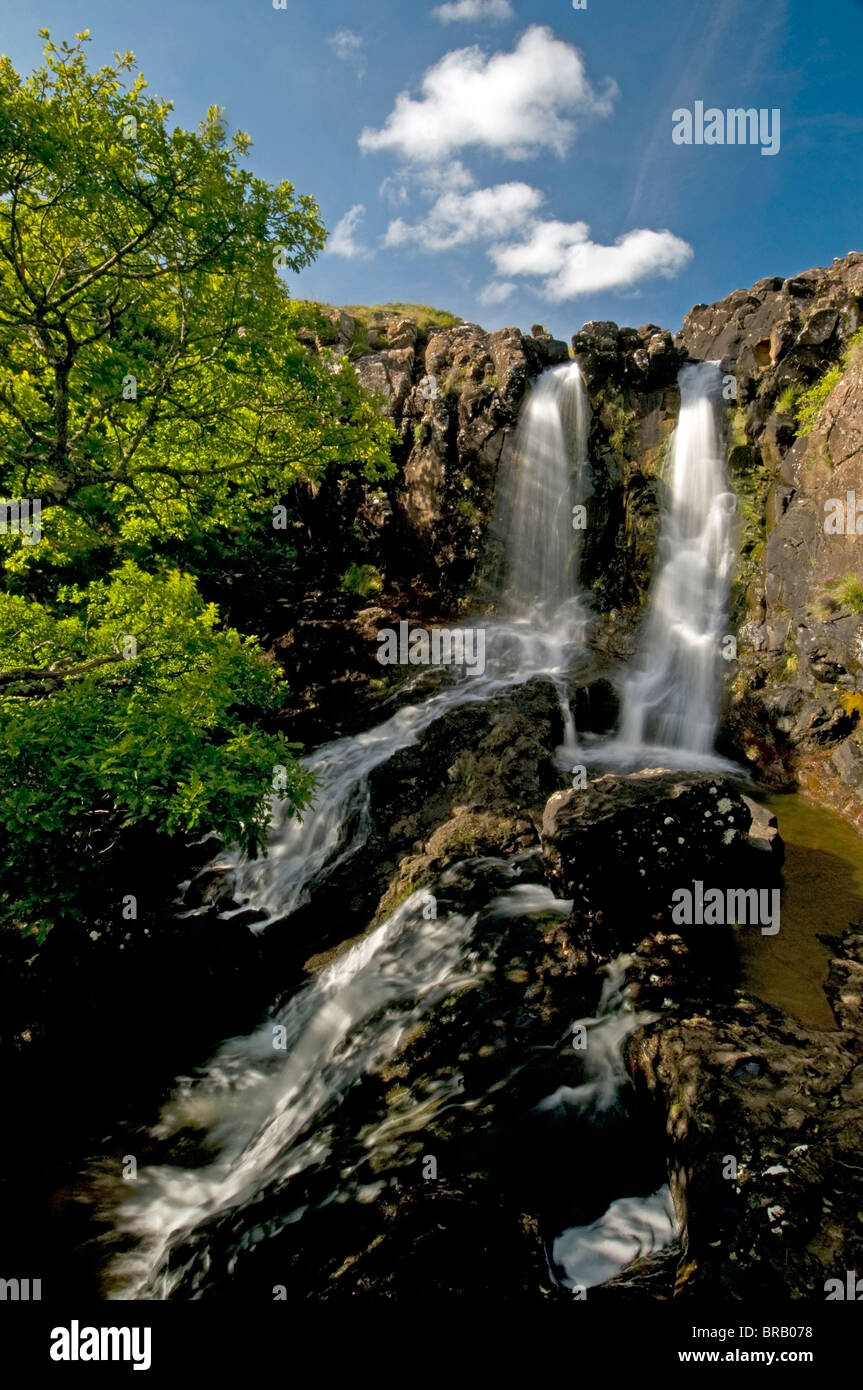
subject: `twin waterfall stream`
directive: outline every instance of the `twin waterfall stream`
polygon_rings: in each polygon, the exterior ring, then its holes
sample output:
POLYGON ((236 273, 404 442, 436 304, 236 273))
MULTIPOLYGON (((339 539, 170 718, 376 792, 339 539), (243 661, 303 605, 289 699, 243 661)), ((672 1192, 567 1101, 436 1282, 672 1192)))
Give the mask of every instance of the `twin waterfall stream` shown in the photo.
MULTIPOLYGON (((371 1125, 353 1097, 367 1074, 392 1065, 432 1008, 485 979, 496 931, 515 915, 565 918, 570 907, 537 882, 526 881, 517 861, 477 860, 446 872, 321 967, 250 1036, 227 1039, 197 1075, 180 1078, 150 1137, 169 1159, 142 1163, 135 1183, 113 1182, 95 1168, 91 1179, 108 1233, 102 1286, 109 1299, 230 1298, 248 1255, 293 1226, 300 1247, 309 1213, 339 1213, 376 1197, 394 1180, 387 1167, 388 1146, 444 1107, 481 1108, 484 1098, 466 1091, 456 1070, 398 1098, 384 1124, 371 1125), (485 898, 459 902, 457 885, 465 878, 483 886, 485 898), (196 1134, 195 1159, 174 1140, 196 1134), (437 916, 425 912, 429 890, 438 896, 437 916)), ((548 370, 530 391, 499 487, 494 530, 506 560, 497 618, 486 620, 485 672, 457 676, 420 703, 404 705, 377 727, 322 747, 307 759, 319 778, 315 805, 301 823, 275 809, 267 858, 252 862, 228 851, 215 862, 229 868, 235 901, 264 914, 258 931, 307 903, 334 868, 363 855, 370 829, 369 773, 417 740, 440 715, 471 702, 489 702, 540 675, 559 691, 565 732, 560 769, 582 761, 568 699, 567 674, 585 658, 590 609, 578 590, 579 549, 572 511, 590 498, 589 405, 579 368, 573 363, 548 370)), ((656 570, 636 661, 623 678, 623 715, 619 736, 591 752, 591 761, 643 766, 712 767, 721 691, 721 640, 734 553, 734 498, 728 486, 719 423, 720 375, 716 365, 685 366, 680 375, 681 411, 670 454, 656 570)), ((668 1188, 660 1180, 652 1191, 619 1189, 594 1221, 543 1232, 551 1282, 572 1289, 604 1283, 636 1258, 671 1242, 677 1230, 668 1188)), ((536 1108, 602 1127, 613 1120, 629 1083, 622 1062, 621 1041, 646 1020, 628 1001, 623 956, 609 966, 596 1017, 583 1021, 590 1033, 582 1084, 554 1089, 536 1108)), ((585 1181, 573 1158, 571 1184, 585 1181)))

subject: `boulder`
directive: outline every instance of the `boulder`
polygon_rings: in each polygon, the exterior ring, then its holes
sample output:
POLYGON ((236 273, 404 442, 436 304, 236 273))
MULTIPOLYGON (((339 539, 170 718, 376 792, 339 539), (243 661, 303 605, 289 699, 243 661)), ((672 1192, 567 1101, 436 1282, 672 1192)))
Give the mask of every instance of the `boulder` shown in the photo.
MULTIPOLYGON (((673 894, 700 881, 706 888, 759 887, 772 880, 773 864, 749 839, 753 816, 747 801, 727 779, 707 773, 679 773, 660 768, 627 775, 607 774, 590 782, 586 788, 555 792, 545 807, 541 833, 543 856, 549 881, 560 896, 573 900, 573 919, 589 936, 595 947, 607 951, 629 947, 661 922, 666 929, 672 925, 673 894)), ((716 928, 697 927, 693 930, 708 934, 716 928)))

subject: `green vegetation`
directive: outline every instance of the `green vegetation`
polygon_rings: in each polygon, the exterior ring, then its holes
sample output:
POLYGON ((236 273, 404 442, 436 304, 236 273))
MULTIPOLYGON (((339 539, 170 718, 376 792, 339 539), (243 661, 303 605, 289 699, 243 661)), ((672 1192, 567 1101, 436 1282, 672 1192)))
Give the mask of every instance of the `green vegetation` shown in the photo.
POLYGON ((336 469, 374 481, 390 475, 394 432, 347 362, 319 357, 305 345, 323 318, 318 309, 291 302, 281 273, 307 266, 326 243, 316 204, 286 182, 273 187, 244 168, 250 138, 240 131, 229 136, 221 108, 212 107, 196 133, 171 126, 171 103, 149 97, 130 53, 93 72, 85 58, 86 32, 57 47, 45 30, 45 65, 25 80, 0 58, 0 496, 41 502, 41 538, 8 525, 0 536, 0 866, 0 922, 39 933, 80 913, 77 890, 135 826, 171 834, 210 831, 259 851, 272 792, 300 812, 310 796, 310 781, 284 737, 263 732, 287 695, 279 669, 253 638, 225 626, 213 601, 228 564, 234 577, 248 564, 258 580, 293 564, 288 497, 294 484, 336 469))
POLYGON ((792 383, 782 391, 776 401, 774 408, 778 414, 794 417, 796 410, 798 395, 798 390, 792 383))
POLYGON ((729 452, 729 473, 738 504, 738 515, 741 527, 737 567, 732 588, 732 604, 735 617, 739 620, 745 608, 747 590, 759 571, 762 562, 766 537, 766 506, 771 480, 759 453, 749 445, 737 444, 729 452))
POLYGON ((736 448, 742 448, 748 445, 747 417, 745 409, 738 405, 735 409, 732 417, 731 436, 732 445, 736 448))
POLYGON ((610 389, 606 394, 598 393, 597 404, 600 419, 607 432, 611 449, 617 455, 624 454, 632 442, 632 429, 638 425, 637 412, 627 406, 622 394, 610 389))
POLYGON ((282 739, 263 735, 244 719, 241 709, 276 712, 280 704, 279 673, 250 639, 218 628, 216 609, 202 601, 191 577, 174 572, 150 576, 128 561, 109 580, 64 593, 63 617, 13 594, 0 594, 0 703, 3 737, 0 747, 0 859, 4 889, 0 895, 0 916, 28 925, 41 939, 56 922, 81 917, 80 899, 95 865, 123 826, 148 824, 162 833, 211 831, 242 842, 251 853, 261 848, 268 817, 262 789, 273 790, 275 767, 285 768, 280 793, 298 808, 308 800, 312 780, 282 739), (22 866, 39 863, 39 873, 22 873, 22 866))
POLYGON ((384 583, 383 578, 379 571, 372 565, 351 563, 342 580, 342 587, 345 592, 355 594, 364 597, 380 592, 384 583))
POLYGON ((843 365, 836 363, 807 390, 797 396, 794 406, 794 416, 798 426, 798 435, 805 436, 811 432, 829 396, 841 379, 844 371, 843 365))
POLYGON ((452 398, 460 395, 467 380, 467 373, 464 366, 453 366, 443 383, 441 393, 444 398, 452 398))
POLYGON ((478 527, 482 525, 483 521, 483 515, 479 508, 467 497, 461 497, 456 504, 456 512, 460 519, 468 525, 472 527, 478 527))
POLYGON ((800 436, 806 436, 811 432, 828 398, 840 381, 850 365, 852 359, 863 346, 863 328, 860 328, 849 341, 839 362, 830 367, 814 384, 805 391, 797 393, 793 403, 794 414, 800 436))
POLYGON ((447 311, 438 309, 428 305, 397 302, 391 302, 386 304, 373 306, 361 305, 344 306, 347 312, 364 323, 383 322, 387 317, 398 316, 409 318, 416 322, 420 332, 427 333, 430 328, 450 328, 462 322, 461 318, 447 311))
POLYGON ((863 614, 863 579, 853 572, 849 572, 840 579, 829 586, 828 604, 834 612, 843 608, 848 608, 855 614, 863 614))

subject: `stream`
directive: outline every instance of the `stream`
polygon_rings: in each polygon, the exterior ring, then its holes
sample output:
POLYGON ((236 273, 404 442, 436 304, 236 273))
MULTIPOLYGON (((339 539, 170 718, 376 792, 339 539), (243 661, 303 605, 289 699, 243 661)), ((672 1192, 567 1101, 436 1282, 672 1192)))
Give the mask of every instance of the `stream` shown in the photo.
MULTIPOLYGON (((455 863, 344 947, 330 952, 296 992, 246 1036, 227 1039, 195 1074, 180 1077, 141 1145, 135 1181, 123 1181, 115 1156, 94 1162, 88 1176, 89 1198, 99 1217, 103 1293, 114 1299, 194 1299, 279 1289, 322 1296, 350 1285, 359 1256, 372 1267, 391 1206, 426 1201, 439 1166, 450 1173, 467 1213, 489 1204, 489 1221, 508 1222, 519 1212, 536 1211, 547 1267, 535 1279, 571 1293, 594 1287, 675 1239, 677 1224, 665 1175, 662 1139, 641 1114, 622 1061, 623 1041, 650 1018, 634 1010, 625 981, 628 958, 611 961, 584 1017, 561 1017, 552 1045, 506 990, 522 983, 522 949, 541 932, 550 949, 572 905, 552 896, 535 852, 508 859, 480 857, 455 863), (590 1040, 582 1056, 572 1044, 580 1027, 590 1040)), ((371 828, 369 776, 448 712, 472 703, 493 701, 540 675, 554 682, 565 735, 556 757, 562 774, 581 756, 568 698, 568 676, 588 657, 589 611, 577 586, 579 548, 572 510, 589 495, 588 403, 579 368, 571 364, 547 371, 526 398, 509 469, 500 480, 495 529, 506 558, 499 617, 485 621, 487 659, 484 674, 455 677, 425 700, 404 704, 377 728, 324 745, 307 759, 319 778, 316 803, 301 823, 274 807, 268 857, 253 862, 228 849, 209 866, 227 873, 236 912, 255 908, 254 932, 290 930, 289 914, 310 903, 336 867, 361 863, 371 828)), ((681 372, 682 400, 658 565, 637 661, 625 681, 622 733, 590 756, 635 766, 729 767, 712 752, 719 715, 719 644, 734 553, 729 489, 717 420, 719 368, 708 364, 681 372)), ((811 926, 785 906, 783 934, 768 946, 755 935, 743 968, 750 988, 798 1010, 821 951, 811 926)), ((813 901, 806 814, 782 807, 779 824, 790 845, 786 875, 790 900, 813 901)))

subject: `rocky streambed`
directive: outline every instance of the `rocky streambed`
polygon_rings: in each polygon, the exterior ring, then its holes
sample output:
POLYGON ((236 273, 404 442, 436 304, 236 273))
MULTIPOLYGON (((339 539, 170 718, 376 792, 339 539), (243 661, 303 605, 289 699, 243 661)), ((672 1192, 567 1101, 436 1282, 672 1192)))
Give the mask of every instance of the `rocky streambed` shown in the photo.
MULTIPOLYGON (((862 1266, 863 945, 850 844, 822 921, 818 886, 789 838, 788 865, 766 796, 797 788, 859 825, 861 682, 855 539, 823 530, 824 507, 859 483, 861 382, 855 344, 863 309, 863 256, 854 252, 831 267, 758 284, 690 312, 680 332, 587 323, 571 342, 589 398, 584 495, 589 522, 578 551, 584 603, 564 642, 548 640, 541 656, 455 693, 439 672, 389 680, 375 659, 379 629, 463 617, 468 593, 478 622, 490 619, 495 571, 492 496, 515 453, 520 405, 537 374, 568 359, 568 347, 541 330, 488 334, 472 323, 431 330, 386 314, 360 349, 357 321, 333 310, 334 349, 352 353, 361 382, 380 391, 400 434, 396 477, 383 487, 325 482, 298 498, 298 592, 267 597, 259 619, 294 691, 282 725, 328 764, 318 849, 295 894, 289 835, 261 874, 212 842, 166 849, 156 838, 138 844, 94 886, 92 918, 43 946, 7 941, 4 1005, 15 1093, 53 1086, 56 1100, 19 1144, 8 1174, 9 1246, 23 1269, 35 1247, 45 1273, 117 1297, 315 1297, 430 1294, 527 1298, 823 1298, 825 1282, 862 1266), (655 560, 682 364, 719 362, 731 483, 738 497, 738 558, 727 621, 736 654, 723 672, 727 705, 714 770, 688 773, 662 764, 611 773, 595 760, 618 723, 620 663, 631 658, 655 560), (707 919, 704 896, 753 892, 758 920, 707 919), (142 916, 135 932, 109 918, 103 902, 135 893, 142 916), (797 408, 823 386, 821 406, 804 430, 797 408), (80 1087, 53 1085, 59 1056, 80 1087), (15 1209, 43 1213, 15 1234, 15 1209), (348 573, 370 577, 368 592, 344 586, 348 573), (252 891, 272 869, 274 892, 252 891)), ((549 635, 532 619, 507 636, 523 652, 549 635)))
MULTIPOLYGON (((371 778, 371 833, 359 863, 347 861, 306 910, 309 932, 291 937, 294 980, 246 1042, 228 1043, 178 1087, 145 1128, 119 1127, 97 1160, 62 1193, 60 1212, 96 1208, 102 1227, 83 1232, 82 1250, 110 1297, 234 1298, 457 1295, 503 1299, 814 1297, 861 1259, 859 1143, 863 1124, 862 931, 833 939, 826 993, 835 1021, 832 1029, 810 1028, 741 987, 741 932, 766 940, 758 925, 676 925, 674 891, 698 881, 720 890, 781 885, 782 847, 773 818, 734 777, 663 770, 597 775, 577 790, 561 787, 559 690, 540 678, 505 696, 446 713, 371 778), (132 1151, 139 1167, 135 1187, 120 1178, 120 1158, 132 1151), (283 1053, 272 1044, 278 1027, 287 1030, 283 1053)), ((258 947, 284 974, 286 945, 277 923, 258 947)), ((225 883, 208 908, 214 926, 230 910, 225 883)))

